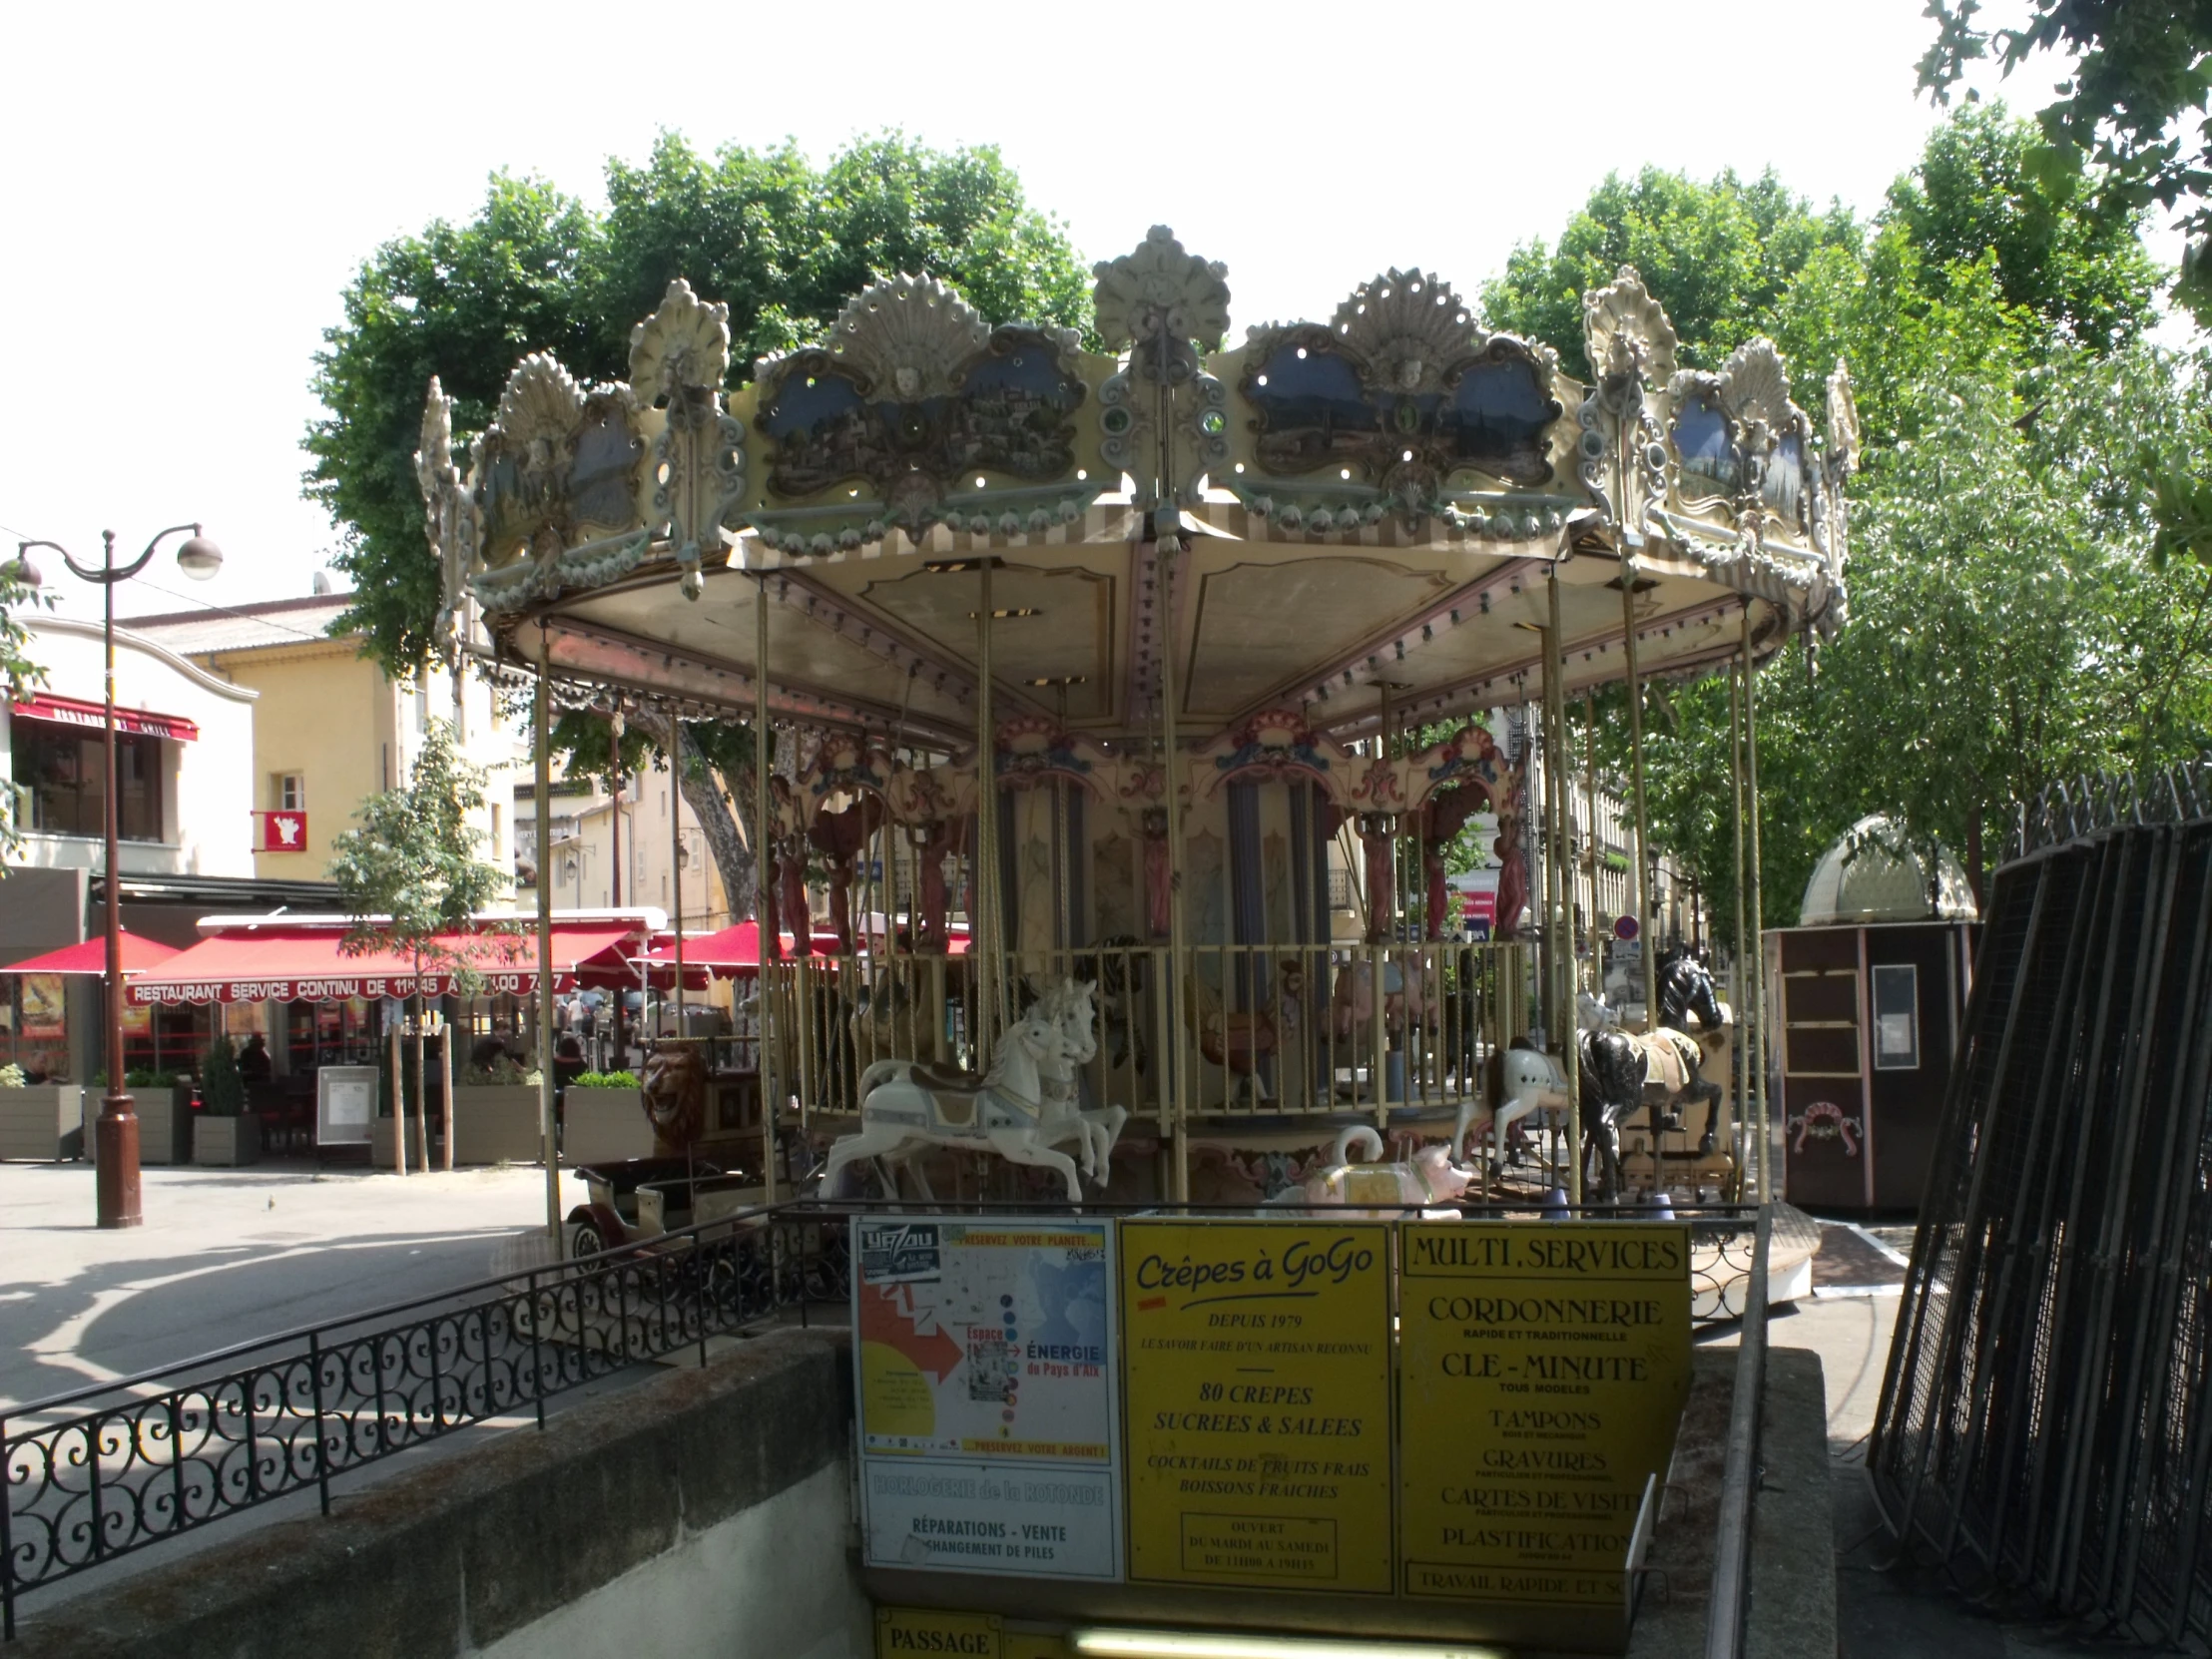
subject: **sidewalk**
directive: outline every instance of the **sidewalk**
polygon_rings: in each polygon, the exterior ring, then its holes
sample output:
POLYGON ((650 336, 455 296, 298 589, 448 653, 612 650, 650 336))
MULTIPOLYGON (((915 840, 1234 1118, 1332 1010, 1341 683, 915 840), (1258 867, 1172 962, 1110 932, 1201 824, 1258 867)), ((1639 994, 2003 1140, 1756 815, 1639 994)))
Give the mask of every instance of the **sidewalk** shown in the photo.
MULTIPOLYGON (((117 1232, 95 1228, 94 1172, 88 1164, 0 1164, 0 1408, 282 1331, 457 1286, 535 1261, 545 1222, 545 1175, 534 1166, 409 1176, 271 1165, 239 1170, 153 1168, 143 1172, 143 1227, 117 1232)), ((583 1201, 582 1183, 563 1174, 561 1208, 583 1201)))

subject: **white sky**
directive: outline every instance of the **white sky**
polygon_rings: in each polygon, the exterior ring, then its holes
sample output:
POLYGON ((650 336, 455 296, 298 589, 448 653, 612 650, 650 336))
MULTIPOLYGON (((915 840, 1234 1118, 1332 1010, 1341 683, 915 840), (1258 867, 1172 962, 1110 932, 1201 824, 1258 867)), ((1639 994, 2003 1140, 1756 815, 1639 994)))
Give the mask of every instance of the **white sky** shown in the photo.
MULTIPOLYGON (((122 595, 125 614, 303 594, 334 534, 299 491, 311 356, 355 266, 383 240, 474 211, 492 169, 534 172, 596 203, 604 157, 641 158, 664 127, 706 149, 792 138, 820 161, 855 134, 895 125, 937 147, 994 142, 1088 260, 1124 253, 1156 222, 1229 270, 1236 323, 1325 316, 1355 284, 1388 267, 1421 265, 1471 295, 1519 241, 1551 237, 1609 170, 1777 171, 1797 193, 1871 212, 1938 117, 1914 90, 1916 63, 1933 37, 1921 1, 1675 0, 1364 5, 1068 5, 417 6, 97 4, 0 6, 0 528, 95 556, 104 526, 129 556, 166 523, 199 517, 230 557, 214 584, 188 584, 166 557, 122 595)), ((81 615, 97 602, 48 560, 49 580, 81 615)), ((2004 89, 2023 111, 2048 101, 2049 75, 2004 89)))

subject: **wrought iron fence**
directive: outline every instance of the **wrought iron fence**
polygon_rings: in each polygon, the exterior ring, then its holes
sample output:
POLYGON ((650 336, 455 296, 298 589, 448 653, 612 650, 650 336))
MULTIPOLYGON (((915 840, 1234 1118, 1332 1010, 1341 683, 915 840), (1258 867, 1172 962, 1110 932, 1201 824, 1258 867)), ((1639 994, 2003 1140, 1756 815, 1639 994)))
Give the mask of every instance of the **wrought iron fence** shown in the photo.
POLYGON ((1886 1514, 1901 1537, 1987 1594, 2166 1644, 2212 1632, 2212 779, 2197 768, 2164 779, 2055 792, 2024 819, 2026 854, 1998 871, 1881 1401, 1869 1467, 1886 1514))
MULTIPOLYGON (((453 1291, 282 1334, 17 1407, 0 1416, 0 1605, 12 1640, 19 1598, 265 1503, 314 1492, 327 1515, 331 1480, 473 1425, 544 1422, 547 1400, 633 1366, 695 1352, 704 1365, 712 1338, 740 1336, 815 1309, 839 1322, 849 1304, 848 1218, 856 1214, 1064 1213, 1064 1206, 978 1202, 920 1205, 797 1200, 655 1237, 600 1255, 480 1281, 453 1291)), ((1757 1212, 1740 1206, 1679 1210, 1691 1229, 1692 1316, 1700 1326, 1741 1316, 1751 1286, 1757 1212)), ((1326 1220, 1333 1211, 1209 1205, 1088 1206, 1084 1213, 1326 1220)), ((1468 1205, 1454 1207, 1469 1218, 1640 1220, 1652 1213, 1640 1207, 1468 1205)))
POLYGON ((846 1297, 843 1227, 796 1206, 706 1224, 599 1256, 480 1282, 443 1295, 311 1327, 0 1413, 0 1600, 12 1638, 18 1597, 260 1504, 314 1489, 328 1513, 331 1479, 455 1431, 503 1417, 533 1415, 542 1427, 546 1400, 633 1365, 696 1350, 782 1313, 846 1297))

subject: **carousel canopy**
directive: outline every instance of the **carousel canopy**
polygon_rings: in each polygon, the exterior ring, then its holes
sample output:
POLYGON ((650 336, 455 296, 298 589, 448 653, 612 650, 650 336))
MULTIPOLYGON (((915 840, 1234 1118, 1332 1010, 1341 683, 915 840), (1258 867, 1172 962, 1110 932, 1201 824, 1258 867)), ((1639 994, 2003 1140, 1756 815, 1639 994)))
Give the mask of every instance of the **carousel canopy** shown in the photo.
POLYGON ((633 333, 628 384, 585 386, 544 353, 516 365, 491 425, 456 465, 449 404, 432 381, 417 465, 444 574, 446 625, 478 606, 498 657, 592 686, 750 718, 763 674, 772 717, 947 751, 975 743, 987 628, 993 719, 1083 732, 1108 745, 1157 734, 1165 712, 1192 745, 1231 736, 1259 721, 1341 743, 1390 720, 1433 722, 1534 697, 1555 573, 1567 691, 1623 677, 1629 588, 1641 672, 1682 675, 1841 621, 1848 480, 1859 446, 1849 375, 1837 364, 1817 433, 1772 342, 1757 338, 1712 369, 1683 366, 1670 322, 1631 270, 1585 300, 1588 385, 1564 374, 1550 345, 1488 330, 1446 281, 1417 270, 1376 276, 1314 320, 1257 326, 1229 348, 1227 275, 1157 228, 1137 251, 1097 267, 1093 350, 1057 327, 990 323, 940 281, 904 276, 858 293, 817 345, 759 362, 732 393, 728 313, 679 280, 633 333))
POLYGON ((1807 885, 1799 922, 1805 926, 1846 925, 1939 919, 1973 919, 1979 914, 1964 867, 1947 849, 1936 846, 1933 860, 1909 841, 1901 829, 1885 816, 1864 817, 1822 854, 1807 885))

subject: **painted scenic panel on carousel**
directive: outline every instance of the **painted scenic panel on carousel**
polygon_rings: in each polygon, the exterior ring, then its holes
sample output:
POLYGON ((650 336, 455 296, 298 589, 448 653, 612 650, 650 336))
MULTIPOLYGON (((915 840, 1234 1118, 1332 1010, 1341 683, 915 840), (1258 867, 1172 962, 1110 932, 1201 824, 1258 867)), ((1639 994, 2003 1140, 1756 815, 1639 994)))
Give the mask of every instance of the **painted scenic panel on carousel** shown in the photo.
POLYGON ((1256 457, 1264 473, 1296 476, 1335 465, 1362 483, 1381 488, 1410 458, 1407 446, 1447 472, 1464 467, 1530 487, 1551 481, 1548 429, 1562 411, 1534 354, 1514 341, 1493 340, 1477 359, 1460 364, 1441 388, 1413 393, 1373 389, 1363 382, 1360 364, 1331 344, 1326 329, 1300 329, 1268 350, 1240 389, 1255 411, 1256 457))
POLYGON ((1082 378, 1059 365, 1057 349, 1038 329, 997 329, 985 354, 971 361, 944 392, 905 400, 891 387, 867 388, 822 352, 805 352, 793 363, 755 420, 772 445, 768 487, 776 495, 803 498, 859 478, 894 496, 904 475, 919 471, 938 484, 978 468, 1032 481, 1058 478, 1074 469, 1076 436, 1072 416, 1087 394, 1082 378))

